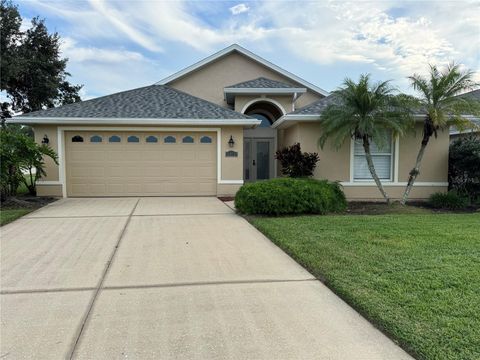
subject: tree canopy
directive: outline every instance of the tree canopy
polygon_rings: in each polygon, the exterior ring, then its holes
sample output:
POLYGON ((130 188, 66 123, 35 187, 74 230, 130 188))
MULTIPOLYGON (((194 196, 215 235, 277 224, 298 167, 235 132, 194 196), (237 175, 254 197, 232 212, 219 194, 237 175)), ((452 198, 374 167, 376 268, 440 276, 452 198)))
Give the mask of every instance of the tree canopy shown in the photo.
POLYGON ((69 74, 66 70, 68 59, 62 58, 60 48, 61 40, 58 33, 49 33, 44 20, 36 17, 31 20, 31 26, 25 31, 21 30, 22 19, 17 6, 8 0, 0 0, 1 34, 0 44, 1 62, 0 90, 6 94, 8 101, 1 103, 2 121, 14 113, 24 113, 80 101, 79 91, 82 86, 71 84, 68 80, 69 74))

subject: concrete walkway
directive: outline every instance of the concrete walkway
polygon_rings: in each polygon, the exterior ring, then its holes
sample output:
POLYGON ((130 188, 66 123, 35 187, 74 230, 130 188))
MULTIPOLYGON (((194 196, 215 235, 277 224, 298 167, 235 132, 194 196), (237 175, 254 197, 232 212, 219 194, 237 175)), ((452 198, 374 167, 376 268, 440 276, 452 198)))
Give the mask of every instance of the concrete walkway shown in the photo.
POLYGON ((121 359, 384 359, 411 359, 408 355, 285 254, 242 218, 234 214, 231 209, 215 198, 98 198, 94 199, 63 199, 1 228, 1 359, 121 359))

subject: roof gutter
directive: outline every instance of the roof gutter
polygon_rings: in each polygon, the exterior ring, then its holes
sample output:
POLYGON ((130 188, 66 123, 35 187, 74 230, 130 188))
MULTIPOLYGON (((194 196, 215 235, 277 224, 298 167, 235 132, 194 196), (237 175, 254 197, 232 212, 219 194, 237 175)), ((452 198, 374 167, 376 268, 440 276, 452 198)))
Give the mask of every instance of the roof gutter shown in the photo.
POLYGON ((255 127, 259 125, 262 121, 255 119, 173 119, 136 118, 89 118, 79 117, 63 118, 41 117, 27 117, 17 116, 17 117, 7 120, 7 123, 14 124, 48 124, 67 125, 71 124, 92 125, 173 125, 186 125, 190 126, 194 125, 225 126, 240 126, 238 125, 255 127))
POLYGON ((320 116, 318 115, 302 115, 292 114, 288 114, 283 116, 272 124, 271 128, 278 129, 276 128, 282 129, 287 128, 297 122, 309 122, 320 121, 320 116))
POLYGON ((234 99, 235 95, 281 95, 302 94, 307 92, 307 88, 224 88, 224 98, 228 104, 232 104, 234 99))
MULTIPOLYGON (((296 123, 300 122, 304 122, 321 121, 321 114, 286 114, 273 123, 271 127, 274 128, 284 129, 289 127, 296 123)), ((423 121, 425 114, 414 114, 413 116, 416 121, 423 121)))

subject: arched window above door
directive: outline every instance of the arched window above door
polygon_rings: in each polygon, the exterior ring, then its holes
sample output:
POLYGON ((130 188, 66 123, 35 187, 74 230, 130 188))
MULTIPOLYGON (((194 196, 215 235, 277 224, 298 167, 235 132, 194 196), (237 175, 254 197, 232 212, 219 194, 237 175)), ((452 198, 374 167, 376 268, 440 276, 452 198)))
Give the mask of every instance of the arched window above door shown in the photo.
POLYGON ((272 123, 269 118, 265 115, 257 113, 248 114, 248 115, 262 121, 261 122, 259 126, 260 127, 269 127, 273 124, 272 123))

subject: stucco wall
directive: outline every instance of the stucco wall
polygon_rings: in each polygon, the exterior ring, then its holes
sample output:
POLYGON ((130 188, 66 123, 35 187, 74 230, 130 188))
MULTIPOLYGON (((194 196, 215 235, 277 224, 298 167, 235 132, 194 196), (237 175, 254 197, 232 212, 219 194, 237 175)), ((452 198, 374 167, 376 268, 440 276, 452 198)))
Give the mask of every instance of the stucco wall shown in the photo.
POLYGON ((221 149, 222 169, 222 180, 243 180, 243 127, 223 127, 222 130, 221 149), (238 153, 238 157, 226 157, 226 152, 232 150, 238 153), (233 148, 230 148, 228 144, 231 134, 233 138, 235 143, 233 148))
MULTIPOLYGON (((433 137, 431 138, 427 147, 422 161, 419 175, 416 181, 430 182, 437 181, 448 182, 448 164, 449 142, 449 133, 447 129, 446 131, 440 131, 437 138, 433 137)), ((408 133, 405 137, 400 140, 399 163, 399 181, 407 181, 409 176, 409 171, 413 168, 422 139, 422 131, 423 127, 422 123, 418 123, 413 130, 408 133)))
POLYGON ((296 124, 286 129, 279 132, 280 136, 279 137, 278 145, 279 143, 279 148, 292 145, 300 141, 299 134, 299 126, 300 125, 296 124))
POLYGON ((62 197, 62 186, 60 185, 47 185, 37 184, 37 196, 41 196, 62 197))
MULTIPOLYGON (((343 146, 338 149, 333 148, 331 142, 327 142, 322 150, 316 145, 321 133, 320 123, 304 123, 294 125, 284 130, 281 139, 281 146, 291 145, 296 142, 300 142, 303 151, 319 153, 320 160, 313 176, 319 179, 327 179, 333 181, 350 182, 350 169, 351 143, 347 140, 343 146)), ((429 183, 443 183, 448 181, 448 160, 449 138, 448 131, 438 133, 438 139, 432 138, 427 148, 421 168, 421 173, 417 179, 418 182, 429 183)), ((414 131, 409 132, 405 137, 400 139, 399 145, 398 168, 398 183, 394 185, 385 184, 388 194, 393 198, 400 198, 405 187, 403 183, 407 181, 409 172, 413 165, 420 145, 422 125, 417 123, 414 131)), ((346 184, 344 190, 348 199, 357 200, 372 200, 381 199, 381 195, 373 182, 371 186, 346 184)), ((420 184, 412 189, 411 199, 424 199, 434 192, 447 190, 447 186, 435 186, 420 184)))
MULTIPOLYGON (((36 143, 41 143, 44 136, 46 135, 49 139, 49 146, 58 154, 57 128, 58 126, 46 125, 35 125, 33 128, 36 143)), ((47 176, 41 179, 41 181, 59 181, 59 176, 58 167, 53 160, 49 158, 45 158, 45 168, 47 176)))
POLYGON ((240 188, 243 185, 239 184, 217 184, 217 196, 222 197, 234 197, 236 193, 240 188))
POLYGON ((342 148, 336 149, 332 147, 332 144, 329 140, 322 149, 318 147, 318 142, 321 132, 319 123, 301 123, 297 125, 298 127, 298 141, 301 145, 302 151, 311 152, 316 152, 319 154, 320 160, 317 164, 314 175, 315 178, 339 181, 349 181, 350 163, 350 145, 348 141, 342 148))
MULTIPOLYGON (((304 86, 295 82, 257 62, 252 60, 241 54, 234 52, 211 63, 198 70, 191 73, 179 79, 172 81, 167 85, 190 94, 226 107, 228 107, 224 99, 223 88, 231 85, 261 77, 265 77, 270 79, 289 83, 303 88, 304 86)), ((297 108, 301 107, 321 98, 322 96, 307 90, 307 93, 302 95, 297 102, 297 108)))

